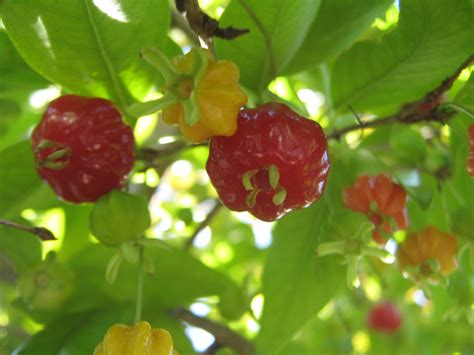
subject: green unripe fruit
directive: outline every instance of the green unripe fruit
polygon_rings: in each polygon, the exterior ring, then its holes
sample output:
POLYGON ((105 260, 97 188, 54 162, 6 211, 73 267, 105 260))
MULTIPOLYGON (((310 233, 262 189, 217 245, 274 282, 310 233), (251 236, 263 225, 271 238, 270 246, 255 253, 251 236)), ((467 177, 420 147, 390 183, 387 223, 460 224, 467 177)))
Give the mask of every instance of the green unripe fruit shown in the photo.
POLYGON ((150 227, 151 221, 147 201, 143 196, 135 195, 115 190, 100 198, 94 207, 90 215, 89 222, 91 232, 99 241, 107 245, 114 246, 126 242, 137 240, 141 238, 143 233, 150 227))
POLYGON ((408 127, 402 127, 396 127, 396 131, 392 133, 389 142, 392 154, 400 163, 412 166, 417 166, 422 165, 426 157, 426 144, 425 140, 420 133, 408 127))
POLYGON ((18 290, 24 302, 33 310, 53 310, 61 307, 73 292, 73 284, 74 274, 64 265, 57 262, 53 253, 48 255, 45 261, 21 275, 18 281, 18 290))
POLYGON ((237 289, 227 289, 221 296, 218 305, 221 315, 225 318, 229 320, 236 320, 241 318, 247 310, 249 306, 247 297, 245 295, 241 290, 237 289))

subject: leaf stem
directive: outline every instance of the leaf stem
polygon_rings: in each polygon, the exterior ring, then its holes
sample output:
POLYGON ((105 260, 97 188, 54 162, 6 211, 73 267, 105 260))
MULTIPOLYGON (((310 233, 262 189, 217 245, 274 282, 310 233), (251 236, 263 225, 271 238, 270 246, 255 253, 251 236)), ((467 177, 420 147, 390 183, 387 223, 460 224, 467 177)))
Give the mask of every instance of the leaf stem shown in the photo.
POLYGON ((155 100, 144 102, 135 103, 129 106, 127 112, 133 117, 139 117, 152 114, 175 103, 179 101, 176 97, 165 96, 155 100))
POLYGON ((139 246, 139 269, 137 287, 136 305, 135 314, 135 324, 139 322, 141 320, 142 308, 143 299, 144 277, 144 251, 143 246, 139 246))
POLYGON ((150 64, 158 70, 164 78, 167 84, 173 83, 180 74, 174 69, 169 60, 161 51, 155 48, 144 48, 140 53, 141 57, 150 64))

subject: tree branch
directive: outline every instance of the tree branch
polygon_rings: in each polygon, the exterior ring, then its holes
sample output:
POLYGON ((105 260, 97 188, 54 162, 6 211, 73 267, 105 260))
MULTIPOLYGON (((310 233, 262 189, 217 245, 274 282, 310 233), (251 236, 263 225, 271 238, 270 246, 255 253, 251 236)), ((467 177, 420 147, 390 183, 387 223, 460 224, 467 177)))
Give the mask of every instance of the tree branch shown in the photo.
POLYGON ((185 309, 179 309, 175 311, 176 316, 182 321, 205 330, 212 334, 216 338, 216 342, 222 346, 227 346, 233 349, 240 354, 245 355, 249 355, 254 354, 254 348, 252 343, 248 340, 225 326, 203 317, 198 316, 185 309))
POLYGON ((191 236, 186 242, 185 247, 185 249, 190 249, 193 244, 193 243, 197 236, 203 229, 209 225, 211 221, 214 217, 219 211, 222 206, 220 202, 216 200, 216 204, 215 205, 212 209, 207 215, 205 219, 200 223, 191 236))
POLYGON ((189 25, 194 32, 205 40, 213 37, 217 37, 229 40, 250 32, 246 29, 238 29, 231 26, 226 28, 219 27, 219 22, 202 11, 197 0, 175 0, 176 7, 178 11, 184 13, 189 25))
POLYGON ((37 236, 43 241, 56 240, 56 239, 53 233, 49 230, 45 228, 41 227, 32 227, 23 225, 13 222, 1 219, 0 220, 0 225, 4 225, 4 226, 20 230, 37 236))
POLYGON ((394 123, 407 124, 411 124, 421 122, 438 122, 445 124, 456 112, 447 108, 439 108, 442 96, 446 91, 450 89, 453 84, 464 68, 466 68, 474 62, 474 55, 471 55, 458 67, 454 73, 447 78, 437 87, 426 94, 422 99, 403 105, 398 113, 382 118, 366 122, 358 122, 358 124, 352 125, 332 132, 327 135, 327 139, 340 139, 341 136, 349 132, 366 128, 372 128, 394 123))

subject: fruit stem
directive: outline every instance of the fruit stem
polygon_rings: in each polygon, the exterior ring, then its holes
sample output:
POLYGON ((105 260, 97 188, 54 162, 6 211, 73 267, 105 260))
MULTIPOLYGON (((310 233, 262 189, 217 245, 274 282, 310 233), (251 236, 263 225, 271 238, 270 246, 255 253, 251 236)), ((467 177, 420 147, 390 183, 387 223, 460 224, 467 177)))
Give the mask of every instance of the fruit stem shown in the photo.
POLYGON ((380 259, 384 259, 391 256, 391 254, 387 251, 383 249, 372 247, 363 247, 361 251, 361 255, 375 257, 380 259))
POLYGON ((345 241, 337 241, 335 242, 327 242, 320 244, 316 250, 316 255, 319 256, 323 256, 331 254, 344 254, 345 246, 345 241))
POLYGON ((135 103, 129 106, 127 110, 128 114, 135 118, 139 117, 152 114, 172 104, 179 102, 179 98, 172 95, 167 95, 163 97, 152 101, 135 103))
POLYGON ((355 283, 358 278, 358 274, 357 269, 358 271, 359 256, 348 256, 347 259, 348 264, 348 268, 346 278, 347 286, 351 289, 353 288, 355 283))
POLYGON ((143 297, 144 277, 144 248, 140 244, 139 249, 139 268, 137 288, 136 304, 135 315, 135 324, 139 322, 141 320, 142 308, 143 297))
POLYGON ((174 69, 169 60, 161 51, 156 48, 144 48, 140 53, 141 57, 146 61, 157 69, 165 79, 166 84, 170 84, 176 81, 177 78, 181 75, 174 69))

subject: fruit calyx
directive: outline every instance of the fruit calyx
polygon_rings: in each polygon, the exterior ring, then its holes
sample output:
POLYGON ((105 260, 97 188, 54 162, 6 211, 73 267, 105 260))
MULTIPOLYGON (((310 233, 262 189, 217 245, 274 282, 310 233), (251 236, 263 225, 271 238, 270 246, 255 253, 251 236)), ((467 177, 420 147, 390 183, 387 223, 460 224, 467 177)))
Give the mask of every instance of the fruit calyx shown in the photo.
POLYGON ((53 170, 60 170, 64 168, 69 164, 72 153, 70 148, 62 144, 52 140, 44 139, 38 144, 34 152, 40 154, 45 151, 47 154, 45 158, 39 159, 36 163, 38 167, 44 167, 53 170))
POLYGON ((182 73, 175 69, 170 61, 161 51, 156 48, 144 48, 140 53, 142 58, 158 70, 165 79, 164 92, 164 96, 156 100, 140 103, 136 103, 130 106, 128 111, 133 117, 138 117, 154 113, 173 104, 180 103, 183 105, 186 123, 190 126, 196 124, 199 120, 199 108, 196 97, 196 90, 204 75, 208 66, 209 60, 209 55, 205 49, 201 48, 193 48, 193 67, 190 73, 182 73))
POLYGON ((242 175, 242 183, 246 191, 249 191, 245 201, 248 207, 251 208, 255 206, 257 195, 261 192, 274 192, 272 201, 275 206, 281 205, 285 201, 287 193, 285 188, 279 183, 280 177, 280 173, 278 167, 273 164, 256 169, 249 170, 242 175))

